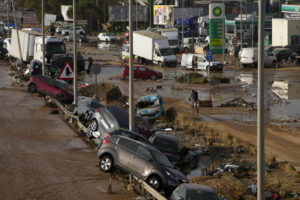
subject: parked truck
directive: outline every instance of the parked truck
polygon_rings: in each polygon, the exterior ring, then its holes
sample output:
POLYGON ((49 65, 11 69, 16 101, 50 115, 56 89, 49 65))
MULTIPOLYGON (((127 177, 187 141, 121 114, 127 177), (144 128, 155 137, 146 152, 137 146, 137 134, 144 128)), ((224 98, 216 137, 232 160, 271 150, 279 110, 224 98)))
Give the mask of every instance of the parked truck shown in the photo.
MULTIPOLYGON (((25 63, 29 63, 32 59, 38 60, 42 62, 42 37, 41 33, 33 31, 19 30, 19 35, 20 49, 19 51, 19 47, 17 35, 17 31, 14 29, 12 30, 11 41, 11 45, 9 53, 9 56, 20 60, 25 63), (20 55, 20 51, 21 49, 21 53, 20 55)), ((51 36, 51 37, 47 36, 45 39, 45 43, 46 47, 45 52, 46 57, 51 56, 62 56, 66 55, 66 49, 64 44, 62 40, 56 37, 51 36)))
MULTIPOLYGON (((160 66, 176 66, 177 64, 177 59, 169 45, 168 38, 159 34, 150 31, 144 30, 140 31, 134 31, 133 34, 133 54, 137 59, 139 63, 150 63, 157 64, 160 66)), ((124 54, 128 54, 128 52, 122 52, 122 58, 124 54)))
POLYGON ((169 45, 170 47, 174 52, 175 53, 179 52, 179 48, 178 33, 178 29, 176 28, 168 28, 164 29, 162 28, 156 29, 157 28, 153 29, 153 32, 155 32, 162 35, 163 36, 167 37, 168 39, 169 45))
MULTIPOLYGON (((20 49, 19 51, 19 47, 17 35, 17 31, 13 28, 11 36, 11 44, 9 52, 9 57, 19 60, 26 64, 30 63, 31 60, 35 60, 41 62, 42 62, 43 58, 42 43, 42 37, 41 33, 32 31, 19 30, 19 35, 20 49), (19 53, 21 49, 21 54, 19 53)), ((45 36, 45 59, 47 66, 51 67, 50 72, 53 68, 57 68, 58 70, 63 67, 64 63, 69 60, 72 61, 72 55, 66 55, 66 48, 64 42, 59 38, 52 36, 45 36)), ((84 60, 82 56, 78 55, 77 58, 77 68, 78 72, 85 70, 85 64, 84 60)))

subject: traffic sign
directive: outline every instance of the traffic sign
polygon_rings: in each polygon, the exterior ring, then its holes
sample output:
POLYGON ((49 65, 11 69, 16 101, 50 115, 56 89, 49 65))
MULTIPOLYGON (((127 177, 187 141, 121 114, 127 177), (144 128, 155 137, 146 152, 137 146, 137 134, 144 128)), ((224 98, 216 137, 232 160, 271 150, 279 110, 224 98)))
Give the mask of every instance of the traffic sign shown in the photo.
POLYGON ((212 61, 213 57, 213 51, 211 50, 206 50, 206 58, 208 61, 212 61))
POLYGON ((68 80, 73 79, 74 74, 73 69, 73 68, 69 62, 67 61, 61 71, 57 78, 63 80, 68 80))

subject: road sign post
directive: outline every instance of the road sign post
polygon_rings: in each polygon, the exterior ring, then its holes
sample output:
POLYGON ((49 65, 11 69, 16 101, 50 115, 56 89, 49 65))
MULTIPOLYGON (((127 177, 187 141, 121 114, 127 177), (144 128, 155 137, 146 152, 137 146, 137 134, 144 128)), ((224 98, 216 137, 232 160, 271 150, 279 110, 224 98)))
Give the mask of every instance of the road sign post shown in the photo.
POLYGON ((101 66, 98 64, 93 64, 91 67, 91 68, 90 72, 95 75, 95 96, 97 99, 97 75, 101 73, 101 66))

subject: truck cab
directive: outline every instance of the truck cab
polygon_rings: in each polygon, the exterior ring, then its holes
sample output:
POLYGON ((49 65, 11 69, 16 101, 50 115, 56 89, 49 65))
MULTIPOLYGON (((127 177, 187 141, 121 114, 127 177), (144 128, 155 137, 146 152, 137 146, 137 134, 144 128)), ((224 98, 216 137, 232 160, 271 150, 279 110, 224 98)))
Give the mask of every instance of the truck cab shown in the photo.
MULTIPOLYGON (((65 45, 62 40, 56 37, 52 36, 49 36, 45 38, 45 43, 46 47, 45 52, 45 57, 61 56, 65 56, 66 54, 66 49, 65 45)), ((34 59, 37 60, 42 61, 43 57, 42 46, 42 37, 37 37, 35 38, 34 53, 34 59)))
POLYGON ((170 48, 165 48, 161 47, 157 46, 159 47, 155 47, 153 55, 153 62, 154 64, 158 64, 160 66, 164 65, 169 66, 173 66, 174 68, 177 64, 176 57, 174 54, 173 50, 170 48))

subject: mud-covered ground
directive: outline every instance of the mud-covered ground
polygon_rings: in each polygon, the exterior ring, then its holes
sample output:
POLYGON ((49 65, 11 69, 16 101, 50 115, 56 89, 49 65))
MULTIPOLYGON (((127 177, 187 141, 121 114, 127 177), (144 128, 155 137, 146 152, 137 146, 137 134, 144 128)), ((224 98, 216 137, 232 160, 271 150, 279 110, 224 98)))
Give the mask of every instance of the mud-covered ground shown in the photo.
POLYGON ((126 191, 119 180, 113 178, 112 183, 113 194, 107 194, 107 192, 110 176, 99 171, 98 162, 95 151, 88 145, 67 125, 59 115, 50 115, 51 109, 44 106, 44 102, 40 96, 27 93, 26 87, 11 86, 14 81, 14 77, 8 76, 8 62, 0 61, 0 170, 0 199, 108 199, 133 199, 135 195, 126 191))

